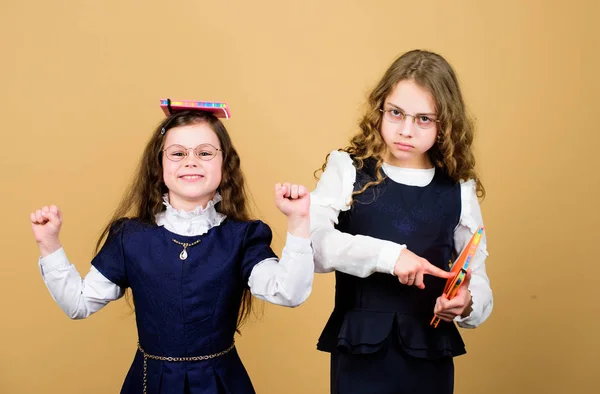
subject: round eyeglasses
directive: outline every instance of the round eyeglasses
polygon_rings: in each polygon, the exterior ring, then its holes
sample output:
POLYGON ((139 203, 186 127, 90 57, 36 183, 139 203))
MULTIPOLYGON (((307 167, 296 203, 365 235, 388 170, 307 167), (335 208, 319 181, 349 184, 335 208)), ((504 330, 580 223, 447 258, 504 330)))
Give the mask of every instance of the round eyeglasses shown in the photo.
POLYGON ((206 161, 212 160, 216 156, 218 152, 222 152, 222 150, 217 148, 210 144, 201 144, 195 148, 187 148, 181 145, 175 144, 164 149, 163 151, 168 159, 174 162, 178 162, 184 159, 188 156, 188 151, 191 149, 194 151, 195 156, 201 160, 206 161))
POLYGON ((380 112, 382 112, 386 120, 392 123, 403 123, 407 117, 412 117, 412 123, 420 129, 429 129, 435 126, 435 124, 440 122, 440 120, 436 119, 435 116, 428 114, 408 114, 397 108, 391 109, 380 109, 380 112))

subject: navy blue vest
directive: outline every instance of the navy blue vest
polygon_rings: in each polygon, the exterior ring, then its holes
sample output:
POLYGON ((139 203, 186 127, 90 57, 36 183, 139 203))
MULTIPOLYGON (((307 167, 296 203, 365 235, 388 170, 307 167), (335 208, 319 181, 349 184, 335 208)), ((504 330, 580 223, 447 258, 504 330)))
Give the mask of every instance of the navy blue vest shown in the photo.
MULTIPOLYGON (((434 359, 465 354, 464 344, 454 323, 441 322, 437 329, 429 326, 436 300, 443 292, 445 280, 428 275, 424 279, 425 289, 400 284, 397 277, 386 273, 376 273, 364 279, 336 271, 336 285, 335 308, 319 340, 318 349, 329 352, 336 350, 357 354, 375 352, 387 343, 396 343, 407 353, 415 357, 434 359), (393 341, 388 341, 391 334, 393 341)), ((460 184, 454 181, 441 170, 437 169, 431 184, 424 187, 409 186, 397 183, 387 178, 378 186, 369 188, 356 197, 351 209, 340 214, 337 230, 354 235, 363 235, 407 245, 408 249, 446 271, 454 257, 453 248, 453 232, 459 221, 461 210, 460 184)), ((374 161, 370 160, 357 173, 354 191, 360 190, 367 182, 375 180, 374 161)))
MULTIPOLYGON (((172 233, 163 226, 146 225, 134 219, 121 221, 114 225, 104 245, 91 264, 107 278, 123 288, 130 287, 133 293, 139 342, 144 351, 152 355, 167 357, 189 357, 211 355, 228 349, 233 342, 242 293, 254 266, 265 259, 276 257, 270 246, 272 239, 271 229, 261 221, 245 222, 227 219, 203 235, 183 236, 172 233), (172 240, 196 244, 187 248, 188 258, 182 261, 179 257, 183 247, 172 240)), ((149 359, 145 365, 142 354, 138 351, 121 390, 121 394, 142 393, 143 371, 147 372, 147 393, 183 394, 188 393, 251 394, 255 391, 235 348, 224 355, 195 362, 179 362, 149 359)))

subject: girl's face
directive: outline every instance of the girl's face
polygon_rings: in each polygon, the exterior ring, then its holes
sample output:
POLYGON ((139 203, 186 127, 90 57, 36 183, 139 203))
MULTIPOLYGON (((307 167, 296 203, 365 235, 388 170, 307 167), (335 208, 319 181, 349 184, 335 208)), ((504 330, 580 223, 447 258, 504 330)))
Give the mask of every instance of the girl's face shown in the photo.
POLYGON ((435 144, 437 138, 438 124, 435 122, 436 118, 434 101, 431 94, 411 80, 403 80, 398 82, 393 90, 385 100, 383 107, 384 112, 380 131, 386 146, 386 151, 384 155, 384 161, 391 165, 412 168, 431 168, 432 164, 427 153, 430 148, 435 144))
POLYGON ((163 167, 163 180, 169 190, 168 194, 170 203, 175 209, 191 211, 199 206, 206 207, 207 203, 212 200, 221 182, 223 158, 220 143, 217 136, 207 123, 203 122, 198 124, 176 127, 169 129, 165 139, 162 163, 163 167))

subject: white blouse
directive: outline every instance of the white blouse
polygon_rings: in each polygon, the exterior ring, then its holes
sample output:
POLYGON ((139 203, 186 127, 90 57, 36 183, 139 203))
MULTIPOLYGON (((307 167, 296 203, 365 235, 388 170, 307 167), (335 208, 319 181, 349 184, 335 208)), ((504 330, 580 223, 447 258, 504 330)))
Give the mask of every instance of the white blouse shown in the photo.
MULTIPOLYGON (((346 234, 335 229, 340 212, 349 210, 356 177, 356 170, 348 153, 333 150, 330 154, 326 167, 315 189, 311 194, 311 238, 314 251, 315 271, 323 273, 335 270, 359 277, 366 277, 376 272, 385 273, 393 275, 395 264, 402 250, 411 245, 401 245, 396 243, 367 236, 346 234)), ((493 308, 493 298, 489 280, 486 273, 485 262, 487 255, 485 231, 471 266, 472 274, 469 287, 472 297, 472 312, 468 317, 455 319, 458 325, 464 328, 475 328, 488 318, 493 308)), ((454 231, 454 246, 458 253, 462 251, 479 225, 484 225, 476 192, 474 179, 461 183, 461 214, 459 222, 454 231)), ((394 182, 412 186, 425 187, 433 180, 435 169, 414 169, 397 167, 384 163, 382 168, 385 174, 394 182)))
MULTIPOLYGON (((298 237, 288 233, 286 245, 283 249, 281 260, 274 258, 265 259, 256 265, 252 270, 248 283, 251 293, 256 297, 272 303, 290 307, 298 306, 306 300, 311 293, 314 273, 313 257, 310 239, 298 237)), ((39 266, 43 279, 53 298, 65 313, 72 319, 83 319, 98 311, 107 304, 122 297, 124 293, 123 289, 103 276, 93 265, 83 280, 75 267, 69 261, 62 248, 39 260, 39 266)), ((212 201, 208 203, 206 208, 198 207, 192 212, 177 210, 170 205, 165 195, 164 202, 167 209, 156 216, 157 224, 176 234, 187 236, 195 236, 205 234, 212 228, 220 225, 226 217, 215 209, 215 204, 222 200, 218 192, 212 201)))

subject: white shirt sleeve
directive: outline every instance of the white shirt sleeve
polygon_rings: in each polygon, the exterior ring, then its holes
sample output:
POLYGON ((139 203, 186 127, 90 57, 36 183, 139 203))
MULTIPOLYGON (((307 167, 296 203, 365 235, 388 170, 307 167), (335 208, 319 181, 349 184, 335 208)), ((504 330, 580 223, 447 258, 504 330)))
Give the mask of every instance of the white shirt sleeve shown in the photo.
MULTIPOLYGON (((454 319, 458 325, 463 328, 475 328, 481 324, 488 318, 492 311, 493 307, 493 297, 489 279, 486 273, 485 261, 488 255, 487 250, 487 239, 485 231, 484 232, 475 256, 470 266, 471 270, 471 279, 469 288, 472 298, 472 312, 468 317, 464 318, 458 317, 454 319)), ((455 230, 454 235, 455 249, 457 253, 461 252, 469 241, 479 226, 483 226, 483 221, 479 203, 476 193, 476 185, 474 180, 470 180, 461 184, 461 192, 462 210, 459 224, 455 230)))
POLYGON ((83 319, 88 317, 99 310, 111 301, 121 298, 124 294, 124 290, 103 276, 93 265, 86 277, 82 279, 76 268, 68 260, 63 248, 62 248, 39 260, 39 267, 44 281, 54 300, 70 319, 83 319))
POLYGON ((283 248, 281 260, 270 258, 262 261, 253 267, 250 275, 248 284, 253 295, 271 303, 289 307, 295 307, 303 303, 311 293, 314 274, 314 266, 312 249, 310 243, 310 239, 298 237, 288 233, 285 247, 283 248))
POLYGON ((359 277, 367 277, 376 272, 393 274, 395 263, 405 246, 388 241, 366 236, 347 234, 335 229, 340 212, 350 210, 350 204, 356 178, 356 170, 348 153, 337 151, 332 151, 329 156, 328 163, 315 189, 311 194, 311 238, 314 250, 315 272, 325 273, 335 270, 359 277))

